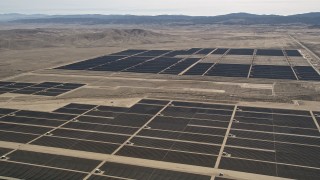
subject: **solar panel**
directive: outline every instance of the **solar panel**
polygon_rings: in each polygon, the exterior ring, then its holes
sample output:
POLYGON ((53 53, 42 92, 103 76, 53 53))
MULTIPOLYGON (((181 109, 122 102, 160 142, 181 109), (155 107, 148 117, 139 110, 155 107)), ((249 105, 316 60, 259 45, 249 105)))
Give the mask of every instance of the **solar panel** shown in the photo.
POLYGON ((149 57, 143 57, 137 56, 135 57, 130 57, 120 61, 116 61, 105 65, 97 66, 93 68, 89 69, 91 70, 96 71, 121 71, 136 65, 144 62, 153 58, 149 57))
MULTIPOLYGON (((65 178, 75 177, 82 179, 82 172, 86 175, 93 170, 101 170, 101 173, 96 172, 87 179, 134 178, 143 179, 147 176, 152 179, 172 177, 174 179, 210 179, 210 176, 167 170, 170 164, 162 169, 144 166, 144 160, 155 160, 164 163, 172 163, 177 167, 182 167, 181 164, 197 166, 197 168, 212 168, 218 163, 218 169, 244 172, 295 179, 313 178, 319 175, 319 158, 318 154, 320 144, 319 131, 309 111, 243 106, 238 106, 234 119, 230 118, 234 112, 234 105, 218 104, 150 99, 143 99, 129 108, 121 107, 71 103, 58 109, 65 113, 17 110, 2 108, 0 112, 4 116, 0 118, 0 141, 44 146, 39 148, 47 149, 51 153, 20 150, 13 150, 0 147, 0 155, 7 153, 9 161, 0 160, 0 176, 23 178, 50 178, 46 173, 50 173, 50 177, 65 178), (75 155, 87 152, 106 154, 114 154, 113 162, 107 162, 101 164, 102 160, 87 159, 76 157, 69 157, 64 154, 73 153, 66 150, 75 150, 75 155), (118 156, 137 158, 137 164, 118 162, 118 156), (66 151, 59 151, 60 156, 54 151, 50 151, 50 147, 62 148, 66 151), (217 161, 219 153, 223 151, 221 160, 217 161), (231 130, 227 135, 227 128, 231 122, 231 130), (44 164, 44 169, 36 169, 42 166, 44 164), (222 145, 226 138, 226 145, 222 145), (79 114, 84 111, 88 113, 79 114), (66 114, 71 112, 76 114, 66 114), (108 112, 111 116, 107 117, 108 112)), ((314 117, 318 118, 318 112, 313 112, 314 117)))
POLYGON ((254 49, 231 49, 228 53, 228 55, 253 55, 254 51, 254 49))
POLYGON ((2 176, 5 177, 10 177, 22 179, 74 179, 82 179, 88 174, 84 173, 76 172, 53 168, 43 167, 27 164, 23 164, 15 162, 0 161, 0 171, 2 176))
POLYGON ((146 62, 137 66, 127 69, 126 72, 130 72, 147 73, 158 73, 165 69, 181 60, 180 58, 173 58, 162 57, 155 59, 151 61, 146 62))
POLYGON ((219 48, 212 53, 213 54, 218 54, 222 55, 226 53, 228 50, 229 49, 223 48, 219 48))
POLYGON ((273 176, 277 176, 276 169, 276 164, 272 163, 270 163, 255 161, 244 160, 232 158, 222 158, 220 162, 219 168, 223 169, 239 171, 253 173, 266 175, 273 176))
POLYGON ((128 49, 130 50, 126 50, 112 54, 110 55, 116 56, 114 55, 126 56, 130 56, 138 54, 146 51, 147 50, 142 50, 132 49, 128 49))
POLYGON ((149 50, 149 51, 139 54, 139 56, 150 56, 154 57, 161 56, 165 54, 170 52, 172 50, 149 50))
POLYGON ((206 55, 210 53, 214 50, 216 49, 213 48, 207 48, 203 49, 197 52, 196 54, 202 54, 206 55))
POLYGON ((247 77, 249 72, 250 66, 251 65, 239 64, 216 64, 215 66, 208 71, 205 75, 208 76, 216 76, 233 77, 247 77))
POLYGON ((182 75, 202 75, 214 64, 212 63, 197 63, 196 65, 192 67, 187 71, 182 75))
POLYGON ((9 155, 11 161, 15 161, 32 164, 41 165, 46 165, 46 166, 62 168, 66 169, 82 171, 89 172, 97 166, 100 162, 101 161, 87 159, 70 157, 66 156, 62 156, 51 154, 41 153, 29 151, 25 151, 19 150, 14 152, 9 155))
POLYGON ((251 78, 260 78, 279 79, 283 79, 296 80, 296 78, 290 66, 285 66, 267 65, 254 65, 251 70, 250 77, 251 78))
POLYGON ((203 48, 192 48, 186 51, 186 52, 190 54, 193 54, 202 49, 203 48))
POLYGON ((302 56, 298 50, 285 50, 285 51, 287 55, 287 56, 300 57, 302 56))
POLYGON ((313 67, 309 66, 294 66, 293 68, 297 75, 300 81, 301 80, 305 80, 318 81, 320 80, 320 76, 318 72, 315 71, 313 67))
POLYGON ((100 65, 108 64, 112 62, 114 62, 121 59, 126 58, 126 56, 103 56, 99 57, 83 61, 67 65, 55 68, 58 69, 76 70, 85 70, 93 68, 97 66, 102 66, 100 65))
MULTIPOLYGON (((188 69, 183 75, 204 75, 214 64, 208 60, 207 62, 203 61, 190 68, 194 64, 201 59, 195 56, 204 55, 211 53, 213 56, 218 55, 224 55, 228 50, 228 55, 233 56, 252 56, 255 50, 248 48, 236 48, 232 49, 224 48, 220 48, 216 49, 212 48, 192 48, 188 50, 138 50, 132 49, 126 50, 106 56, 99 57, 75 63, 56 68, 56 69, 79 70, 105 71, 116 72, 127 72, 178 75, 188 69), (185 56, 183 61, 181 58, 174 59, 180 55, 185 56)), ((249 77, 254 78, 281 79, 297 80, 295 74, 297 74, 299 80, 318 81, 320 80, 320 76, 312 67, 304 66, 296 66, 294 72, 290 70, 283 52, 281 49, 258 49, 256 54, 257 56, 257 62, 253 67, 249 77), (278 57, 284 57, 280 60, 278 57)), ((236 64, 229 63, 233 60, 229 59, 230 62, 225 64, 219 63, 206 74, 208 76, 231 77, 239 77, 246 78, 250 67, 250 63, 243 63, 235 62, 236 64)), ((302 56, 298 50, 285 50, 287 56, 292 57, 300 57, 302 56)), ((60 95, 56 92, 39 92, 38 95, 55 96, 60 95)), ((6 93, 15 90, 15 88, 4 89, 0 83, 0 93, 6 93)), ((30 90, 21 90, 20 93, 27 94, 33 94, 34 92, 30 90)))
POLYGON ((179 74, 189 67, 193 64, 200 60, 200 58, 188 58, 184 60, 179 62, 176 64, 161 72, 160 74, 173 74, 177 75, 179 74))
POLYGON ((281 51, 283 50, 269 49, 258 49, 256 55, 261 56, 284 56, 283 52, 281 51))

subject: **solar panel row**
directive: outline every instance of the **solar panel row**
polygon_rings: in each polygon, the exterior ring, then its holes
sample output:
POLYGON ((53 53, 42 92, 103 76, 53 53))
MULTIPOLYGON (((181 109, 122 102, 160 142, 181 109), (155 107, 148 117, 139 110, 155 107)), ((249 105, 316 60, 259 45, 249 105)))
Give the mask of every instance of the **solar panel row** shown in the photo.
POLYGON ((85 84, 66 83, 48 82, 38 83, 40 84, 34 83, 24 83, 12 82, 6 83, 8 82, 2 82, 2 85, 0 85, 0 92, 5 93, 10 93, 25 94, 36 95, 53 96, 57 96, 70 91, 81 87, 85 85, 85 84))
POLYGON ((212 63, 198 63, 192 67, 183 74, 184 75, 202 75, 210 68, 215 64, 212 63))
POLYGON ((125 70, 125 72, 129 72, 146 73, 158 73, 170 66, 176 63, 182 59, 176 58, 171 58, 159 57, 161 58, 156 58, 156 59, 151 61, 145 62, 137 66, 129 68, 130 69, 125 70))
POLYGON ((250 69, 250 65, 240 64, 216 64, 215 66, 208 71, 205 75, 210 76, 216 76, 233 77, 247 77, 250 69))
MULTIPOLYGON (((31 111, 22 111, 7 109, 0 109, 0 141, 8 141, 26 143, 50 131, 51 135, 46 135, 32 142, 31 144, 107 154, 116 153, 116 155, 208 167, 214 167, 224 139, 227 135, 227 140, 222 159, 219 163, 219 168, 289 178, 312 178, 320 174, 318 151, 320 150, 319 131, 309 111, 250 107, 246 106, 238 106, 233 120, 231 118, 235 108, 234 105, 214 104, 175 101, 171 102, 163 100, 144 99, 129 108, 106 106, 99 106, 87 104, 69 104, 50 113, 31 111), (232 122, 231 131, 226 135, 227 128, 232 122), (53 131, 60 123, 67 122, 63 126, 53 131), (311 174, 301 174, 302 170, 311 174), (121 145, 125 145, 120 150, 116 151, 121 145), (285 171, 294 171, 291 175, 285 171), (138 134, 131 138, 134 133, 138 134), (125 143, 130 139, 129 143, 125 143)), ((66 157, 29 152, 15 151, 10 157, 14 161, 35 164, 45 164, 54 167, 61 167, 67 169, 75 169, 87 172, 93 168, 97 162, 93 161, 85 165, 66 164, 62 165, 56 160, 76 162, 82 162, 82 159, 74 159, 66 157), (49 162, 45 162, 49 159, 53 160, 49 162)), ((107 163, 101 167, 104 176, 113 176, 125 178, 134 178, 141 173, 150 171, 142 167, 136 166, 124 168, 120 168, 128 165, 107 163), (143 168, 134 174, 128 169, 143 168)), ((10 164, 6 164, 9 177, 21 177, 14 174, 10 164)), ((186 177, 178 172, 172 172, 175 177, 186 177)), ((319 119, 318 112, 313 112, 314 117, 319 119)), ((0 153, 8 151, 0 149, 0 153)), ((70 176, 62 173, 63 176, 70 176)))
POLYGON ((253 173, 290 178, 312 179, 315 175, 320 173, 320 171, 312 168, 319 168, 318 162, 320 157, 316 153, 320 149, 319 132, 309 111, 304 111, 277 109, 245 107, 238 107, 224 151, 228 156, 221 159, 220 168, 253 173), (291 171, 295 170, 300 171, 292 174, 287 174, 287 170, 291 171), (301 171, 312 172, 311 174, 301 174, 301 171), (306 166, 306 168, 296 167, 297 165, 306 166))
MULTIPOLYGON (((199 63, 188 69, 192 65, 197 62, 201 58, 189 58, 183 59, 174 57, 180 55, 190 55, 194 54, 201 55, 201 54, 205 55, 212 52, 212 55, 223 55, 228 51, 227 55, 239 55, 252 56, 255 50, 253 49, 234 49, 220 48, 216 49, 210 48, 193 48, 186 51, 182 50, 168 51, 170 50, 127 50, 107 56, 100 57, 60 67, 57 69, 82 70, 124 72, 149 73, 170 74, 178 75, 186 70, 185 75, 201 75, 227 77, 247 77, 250 73, 250 78, 286 79, 293 80, 297 79, 295 75, 296 74, 299 80, 320 81, 320 75, 310 66, 294 66, 292 71, 291 66, 273 65, 262 65, 254 64, 250 72, 250 64, 232 63, 218 63, 212 68, 211 68, 215 63, 199 63)), ((258 49, 256 53, 257 56, 281 56, 285 59, 283 50, 271 49, 258 49)), ((302 56, 298 50, 284 50, 287 56, 297 57, 298 56, 302 56)), ((7 89, 0 89, 0 93, 5 91, 7 89)), ((32 91, 32 89, 21 91, 27 93, 29 90, 32 91)), ((58 93, 56 92, 51 92, 51 94, 58 93)))
POLYGON ((189 67, 193 64, 200 60, 200 58, 188 58, 184 60, 179 62, 176 64, 161 72, 160 74, 172 74, 177 75, 184 71, 185 69, 189 67))

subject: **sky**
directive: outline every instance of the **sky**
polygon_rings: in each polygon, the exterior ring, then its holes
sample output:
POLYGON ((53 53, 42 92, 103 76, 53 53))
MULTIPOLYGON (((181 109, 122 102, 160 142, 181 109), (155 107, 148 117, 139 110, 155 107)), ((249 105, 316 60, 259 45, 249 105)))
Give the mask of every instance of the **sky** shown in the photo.
POLYGON ((0 14, 11 13, 36 14, 122 14, 145 15, 158 15, 163 14, 178 15, 211 16, 231 13, 244 12, 258 14, 269 14, 288 15, 311 12, 320 12, 320 0, 0 0, 0 14))

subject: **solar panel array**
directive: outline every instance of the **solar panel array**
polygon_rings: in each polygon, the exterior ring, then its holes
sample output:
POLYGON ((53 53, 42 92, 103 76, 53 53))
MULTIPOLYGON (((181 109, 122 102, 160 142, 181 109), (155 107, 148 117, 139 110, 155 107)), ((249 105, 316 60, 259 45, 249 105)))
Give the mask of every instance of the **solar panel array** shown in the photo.
POLYGON ((101 71, 122 72, 146 73, 161 74, 184 75, 218 76, 225 77, 260 78, 273 79, 303 80, 310 81, 320 81, 320 75, 313 67, 305 65, 309 63, 302 56, 298 50, 261 49, 247 49, 207 48, 194 48, 187 50, 127 50, 109 55, 83 61, 59 67, 56 69, 79 70, 101 71), (210 58, 208 56, 220 56, 216 62, 201 62, 202 59, 210 58), (298 58, 290 65, 291 58, 298 58), (248 58, 245 61, 240 59, 244 57, 248 58), (260 59, 256 64, 255 57, 260 59))
MULTIPOLYGON (((214 104, 148 99, 143 99, 136 104, 129 108, 71 103, 52 112, 43 112, 7 109, 0 109, 0 141, 14 142, 90 152, 175 163, 230 170, 295 179, 316 179, 320 176, 319 161, 320 139, 318 125, 320 118, 320 112, 297 110, 262 108, 221 104, 214 104)), ((91 175, 88 179, 118 179, 122 178, 139 179, 165 179, 169 177, 173 179, 210 179, 210 176, 198 175, 134 165, 109 162, 101 163, 101 161, 28 151, 0 148, 0 153, 5 156, 0 162, 0 175, 23 179, 53 179, 82 179, 98 168, 103 172, 91 175)))
POLYGON ((86 84, 68 83, 49 82, 35 83, 31 83, 11 82, 7 82, 1 81, 0 84, 0 94, 8 93, 25 94, 32 95, 53 96, 57 96, 63 94, 81 87, 85 85, 86 84))

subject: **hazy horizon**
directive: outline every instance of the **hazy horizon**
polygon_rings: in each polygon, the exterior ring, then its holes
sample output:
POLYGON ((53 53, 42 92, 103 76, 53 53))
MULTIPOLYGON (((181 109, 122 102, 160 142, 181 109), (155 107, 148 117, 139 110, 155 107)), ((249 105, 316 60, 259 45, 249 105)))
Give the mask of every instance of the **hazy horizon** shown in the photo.
POLYGON ((288 15, 299 14, 313 12, 320 12, 320 1, 316 0, 304 0, 306 1, 297 0, 228 0, 158 0, 147 1, 137 0, 133 1, 129 0, 80 0, 32 0, 25 2, 21 2, 21 0, 2 0, 0 3, 0 14, 20 13, 21 14, 37 14, 60 15, 85 14, 121 15, 131 14, 132 15, 179 15, 202 16, 212 16, 242 12, 263 15, 261 14, 288 15))

